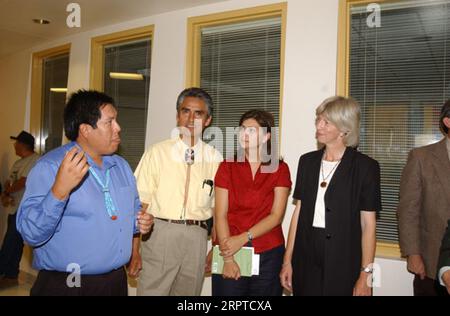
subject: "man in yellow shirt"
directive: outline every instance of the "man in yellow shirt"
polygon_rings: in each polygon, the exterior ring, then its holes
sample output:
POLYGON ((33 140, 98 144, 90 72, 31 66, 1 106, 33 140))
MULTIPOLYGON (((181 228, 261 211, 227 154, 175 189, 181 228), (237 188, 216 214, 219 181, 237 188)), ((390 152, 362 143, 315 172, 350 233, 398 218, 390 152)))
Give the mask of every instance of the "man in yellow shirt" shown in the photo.
POLYGON ((154 216, 154 227, 148 240, 143 239, 141 246, 141 254, 139 255, 139 239, 135 239, 132 262, 130 266, 130 275, 137 275, 141 267, 137 293, 141 295, 164 295, 185 296, 200 295, 203 284, 207 245, 207 220, 213 216, 214 190, 214 177, 223 156, 215 149, 202 141, 203 130, 212 122, 212 98, 201 88, 190 88, 182 91, 177 100, 177 124, 179 132, 176 137, 156 144, 146 150, 135 172, 138 190, 143 207, 154 216))

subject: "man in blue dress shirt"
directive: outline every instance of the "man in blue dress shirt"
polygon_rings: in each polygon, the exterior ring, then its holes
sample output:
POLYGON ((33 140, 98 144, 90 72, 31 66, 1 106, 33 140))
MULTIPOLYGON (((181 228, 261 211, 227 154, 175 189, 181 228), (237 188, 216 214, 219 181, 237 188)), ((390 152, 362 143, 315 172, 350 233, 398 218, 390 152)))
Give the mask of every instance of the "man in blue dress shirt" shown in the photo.
POLYGON ((24 240, 34 248, 33 266, 40 271, 30 295, 127 295, 127 284, 124 266, 130 260, 133 235, 140 232, 144 234, 150 231, 152 223, 152 216, 140 212, 141 206, 133 174, 127 162, 122 158, 114 154, 120 143, 120 127, 117 121, 117 111, 112 98, 100 92, 80 90, 71 96, 64 111, 64 126, 66 136, 71 142, 48 153, 39 160, 28 176, 25 193, 18 211, 17 227, 24 240))

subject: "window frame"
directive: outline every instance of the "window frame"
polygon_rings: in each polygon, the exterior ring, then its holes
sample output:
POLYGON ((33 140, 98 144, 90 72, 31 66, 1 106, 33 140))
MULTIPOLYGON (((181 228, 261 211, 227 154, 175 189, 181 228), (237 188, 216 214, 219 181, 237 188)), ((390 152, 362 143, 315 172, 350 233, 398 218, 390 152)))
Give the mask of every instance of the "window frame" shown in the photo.
MULTIPOLYGON (((350 11, 351 5, 360 4, 370 4, 374 2, 373 0, 339 0, 338 36, 337 65, 336 90, 336 95, 349 96, 350 70, 350 58, 349 54, 350 50, 350 20, 351 16, 350 11)), ((377 239, 376 253, 376 257, 383 258, 404 260, 401 255, 399 243, 394 242, 378 241, 377 239)), ((377 4, 398 2, 400 0, 378 0, 377 4)))
POLYGON ((30 133, 36 138, 36 146, 35 150, 38 154, 42 153, 41 149, 42 139, 42 120, 43 102, 42 98, 43 76, 43 67, 45 59, 65 54, 69 54, 69 69, 70 67, 70 56, 71 44, 68 43, 63 45, 37 52, 32 54, 31 88, 30 117, 30 133))
POLYGON ((107 45, 123 43, 128 41, 144 39, 150 37, 152 44, 150 51, 152 55, 154 44, 153 46, 154 25, 150 25, 142 27, 127 30, 94 37, 91 40, 91 55, 90 78, 90 88, 96 90, 103 92, 104 81, 104 47, 107 45))
POLYGON ((187 25, 187 44, 185 88, 200 86, 201 56, 201 28, 225 25, 235 23, 239 23, 278 17, 281 17, 281 33, 280 64, 280 80, 279 119, 279 123, 278 148, 280 153, 282 136, 282 125, 283 113, 282 109, 284 80, 286 31, 288 2, 279 3, 217 13, 193 17, 188 18, 187 25))

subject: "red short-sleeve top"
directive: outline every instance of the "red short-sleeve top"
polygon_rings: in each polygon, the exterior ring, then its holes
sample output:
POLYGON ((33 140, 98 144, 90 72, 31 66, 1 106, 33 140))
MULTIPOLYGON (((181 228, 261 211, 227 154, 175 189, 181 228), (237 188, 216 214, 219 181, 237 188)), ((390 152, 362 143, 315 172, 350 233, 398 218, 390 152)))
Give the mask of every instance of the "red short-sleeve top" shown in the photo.
MULTIPOLYGON (((253 226, 270 214, 274 200, 275 187, 284 187, 291 188, 291 182, 289 168, 287 164, 281 161, 276 169, 270 173, 261 172, 261 166, 258 170, 253 180, 250 164, 247 162, 238 162, 224 161, 220 165, 215 177, 215 186, 228 190, 228 223, 231 237, 247 231, 253 226)), ((256 253, 264 252, 284 244, 284 238, 281 225, 278 225, 269 232, 259 237, 253 239, 253 245, 256 253)))

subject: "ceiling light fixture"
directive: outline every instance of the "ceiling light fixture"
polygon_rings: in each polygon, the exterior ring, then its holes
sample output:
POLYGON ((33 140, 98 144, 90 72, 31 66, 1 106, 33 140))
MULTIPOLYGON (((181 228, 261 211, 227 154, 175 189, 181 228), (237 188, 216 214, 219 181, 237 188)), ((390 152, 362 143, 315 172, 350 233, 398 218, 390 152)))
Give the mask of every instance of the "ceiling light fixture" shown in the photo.
POLYGON ((46 24, 50 24, 50 21, 45 19, 33 19, 33 21, 34 23, 43 25, 46 24))
POLYGON ((66 88, 50 88, 51 93, 52 92, 59 93, 67 93, 68 89, 66 88))
POLYGON ((114 72, 110 72, 109 74, 110 78, 114 79, 133 80, 144 80, 144 76, 142 74, 132 73, 124 73, 114 72))

